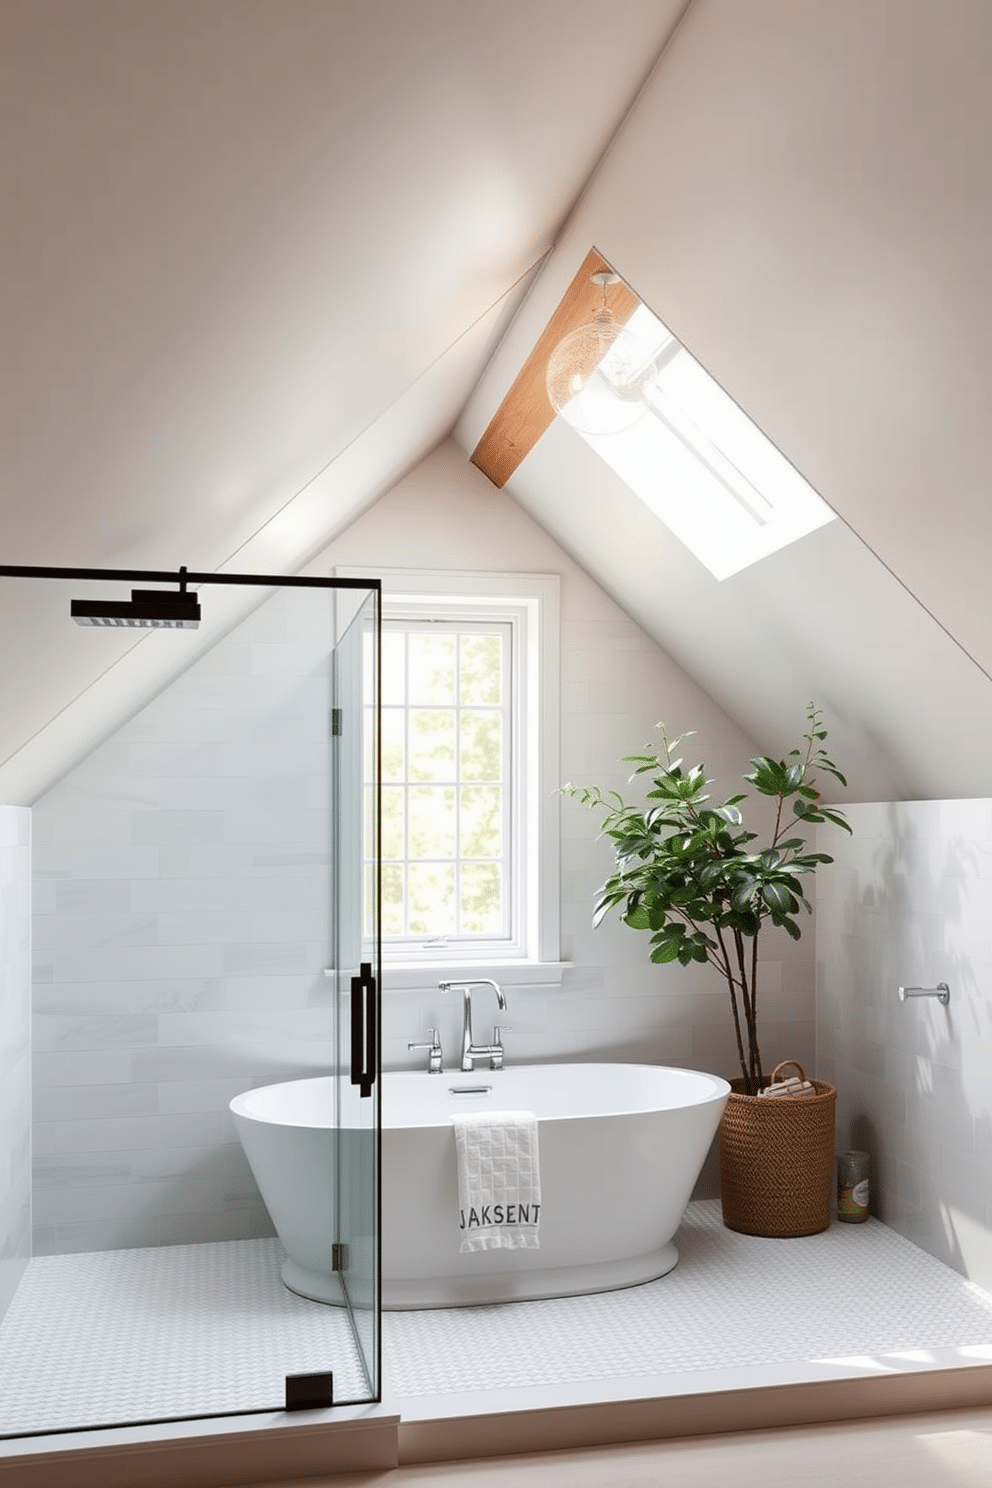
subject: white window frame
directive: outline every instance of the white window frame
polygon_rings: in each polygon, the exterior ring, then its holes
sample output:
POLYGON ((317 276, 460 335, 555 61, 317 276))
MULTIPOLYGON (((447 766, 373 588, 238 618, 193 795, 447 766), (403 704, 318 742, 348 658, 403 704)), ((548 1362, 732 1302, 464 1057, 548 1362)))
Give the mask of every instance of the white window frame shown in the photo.
POLYGON ((417 950, 382 943, 383 984, 387 989, 422 988, 427 979, 490 976, 504 984, 559 984, 565 967, 560 958, 560 744, 560 578, 554 574, 464 572, 354 567, 337 567, 337 576, 381 579, 383 618, 427 617, 508 622, 513 626, 513 798, 515 853, 514 869, 516 934, 511 942, 458 943, 444 946, 426 942, 417 950))

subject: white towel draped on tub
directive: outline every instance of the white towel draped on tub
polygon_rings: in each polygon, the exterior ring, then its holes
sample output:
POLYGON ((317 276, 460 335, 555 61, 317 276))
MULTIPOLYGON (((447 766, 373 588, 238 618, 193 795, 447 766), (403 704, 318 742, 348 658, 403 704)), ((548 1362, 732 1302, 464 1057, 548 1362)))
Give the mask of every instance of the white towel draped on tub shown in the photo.
POLYGON ((452 1117, 456 1142, 461 1238, 460 1252, 507 1248, 539 1248, 538 1229, 541 1205, 537 1118, 531 1111, 464 1113, 452 1117))

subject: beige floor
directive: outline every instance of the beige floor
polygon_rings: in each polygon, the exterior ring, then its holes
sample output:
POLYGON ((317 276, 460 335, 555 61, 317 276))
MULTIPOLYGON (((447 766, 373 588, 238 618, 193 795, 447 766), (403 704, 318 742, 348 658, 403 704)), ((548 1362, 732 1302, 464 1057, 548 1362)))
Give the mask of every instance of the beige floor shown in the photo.
POLYGON ((306 1488, 390 1488, 753 1488, 820 1488, 824 1485, 879 1488, 989 1488, 992 1483, 992 1405, 987 1412, 948 1412, 838 1425, 755 1432, 736 1435, 522 1456, 467 1463, 448 1463, 402 1468, 384 1473, 343 1474, 320 1480, 307 1479, 306 1488))

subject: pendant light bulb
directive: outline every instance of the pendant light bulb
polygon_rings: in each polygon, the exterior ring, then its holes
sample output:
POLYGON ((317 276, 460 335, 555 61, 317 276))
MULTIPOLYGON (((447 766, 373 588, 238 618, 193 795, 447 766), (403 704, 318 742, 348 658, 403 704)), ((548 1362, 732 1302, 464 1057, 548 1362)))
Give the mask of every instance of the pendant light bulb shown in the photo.
POLYGON ((596 435, 620 432, 633 426, 644 412, 643 386, 650 367, 650 353, 638 338, 617 322, 606 304, 606 286, 619 280, 617 275, 602 271, 591 276, 593 281, 603 286, 603 304, 590 321, 567 334, 553 350, 545 373, 548 396, 555 412, 579 432, 596 435))

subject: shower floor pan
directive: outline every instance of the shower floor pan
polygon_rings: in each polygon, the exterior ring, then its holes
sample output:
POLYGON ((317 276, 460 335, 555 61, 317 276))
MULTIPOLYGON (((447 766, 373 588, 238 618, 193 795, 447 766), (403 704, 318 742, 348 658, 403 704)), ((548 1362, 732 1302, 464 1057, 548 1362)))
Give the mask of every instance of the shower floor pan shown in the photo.
MULTIPOLYGON (((835 1224, 823 1234, 798 1240, 761 1240, 724 1230, 717 1200, 691 1203, 676 1239, 681 1262, 666 1278, 602 1295, 434 1311, 388 1313, 383 1316, 384 1410, 399 1416, 399 1460, 414 1462, 633 1438, 966 1405, 992 1400, 992 1296, 876 1221, 858 1226, 835 1224)), ((284 1374, 333 1367, 338 1399, 363 1382, 340 1311, 296 1298, 279 1282, 280 1251, 273 1239, 45 1258, 32 1262, 0 1330, 0 1434, 11 1436, 278 1407, 284 1374)))

